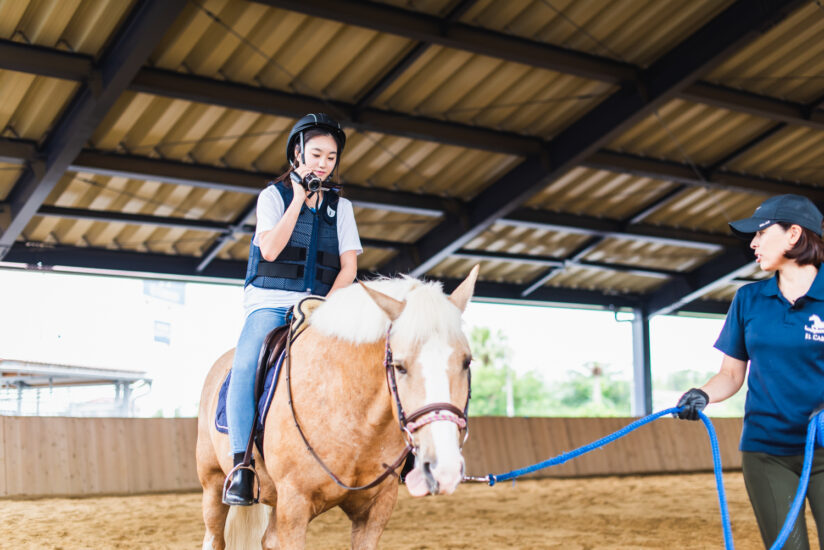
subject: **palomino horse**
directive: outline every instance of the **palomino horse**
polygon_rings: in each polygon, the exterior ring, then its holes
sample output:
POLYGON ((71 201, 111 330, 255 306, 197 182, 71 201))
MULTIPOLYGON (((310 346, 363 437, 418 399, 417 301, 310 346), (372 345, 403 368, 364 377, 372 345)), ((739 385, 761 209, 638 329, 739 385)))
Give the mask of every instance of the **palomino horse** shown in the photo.
POLYGON ((416 454, 415 468, 406 477, 407 488, 413 496, 452 493, 463 479, 462 432, 469 395, 470 348, 461 328, 461 315, 473 293, 478 271, 478 265, 448 298, 439 284, 408 278, 378 280, 338 290, 311 315, 309 326, 292 345, 289 369, 285 368, 265 421, 263 449, 266 461, 255 451, 261 503, 248 507, 227 507, 221 500, 225 476, 232 468, 228 437, 216 431, 214 419, 219 388, 232 362, 232 350, 220 357, 207 375, 201 399, 198 427, 197 470, 203 489, 203 512, 206 529, 203 548, 212 550, 256 548, 288 550, 304 548, 307 526, 314 517, 338 505, 352 521, 351 544, 356 549, 375 549, 397 500, 398 480, 390 475, 373 484, 409 449, 416 454), (324 469, 336 475, 338 484, 324 469))

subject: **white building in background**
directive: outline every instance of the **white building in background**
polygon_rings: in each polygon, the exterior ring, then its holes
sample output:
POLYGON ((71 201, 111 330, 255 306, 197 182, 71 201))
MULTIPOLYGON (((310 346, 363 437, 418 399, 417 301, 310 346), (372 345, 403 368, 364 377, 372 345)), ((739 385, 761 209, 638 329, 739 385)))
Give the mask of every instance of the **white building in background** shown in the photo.
POLYGON ((135 412, 135 400, 149 392, 152 380, 144 372, 36 362, 0 359, 0 414, 22 416, 132 416, 135 412))

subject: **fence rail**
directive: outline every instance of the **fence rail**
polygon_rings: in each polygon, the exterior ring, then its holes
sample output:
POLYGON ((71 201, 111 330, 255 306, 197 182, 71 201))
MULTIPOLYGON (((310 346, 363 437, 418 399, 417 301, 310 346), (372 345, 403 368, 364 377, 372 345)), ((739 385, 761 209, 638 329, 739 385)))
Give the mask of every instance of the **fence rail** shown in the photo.
MULTIPOLYGON (((199 489, 195 468, 196 419, 23 417, 0 416, 0 497, 41 496, 78 496, 98 494, 130 494, 199 489)), ((537 462, 585 444, 619 429, 634 420, 626 418, 523 418, 478 417, 470 419, 470 438, 464 450, 469 476, 502 472, 537 462)), ((701 424, 664 418, 654 422, 596 452, 590 453, 565 464, 533 474, 529 477, 559 477, 712 471, 712 458, 706 434, 701 424)), ((740 419, 714 419, 725 469, 740 469, 740 453, 736 450, 742 425, 740 419)))

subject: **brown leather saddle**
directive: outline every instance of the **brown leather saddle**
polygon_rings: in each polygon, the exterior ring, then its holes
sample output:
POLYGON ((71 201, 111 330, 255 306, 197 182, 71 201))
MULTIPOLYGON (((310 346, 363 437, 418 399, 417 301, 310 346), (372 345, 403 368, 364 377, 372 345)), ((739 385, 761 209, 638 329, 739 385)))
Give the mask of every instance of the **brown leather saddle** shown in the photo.
POLYGON ((274 328, 266 337, 262 345, 255 377, 255 404, 259 401, 264 389, 267 372, 277 361, 288 343, 292 342, 306 329, 310 315, 325 299, 318 296, 309 296, 302 300, 286 314, 286 324, 274 328))

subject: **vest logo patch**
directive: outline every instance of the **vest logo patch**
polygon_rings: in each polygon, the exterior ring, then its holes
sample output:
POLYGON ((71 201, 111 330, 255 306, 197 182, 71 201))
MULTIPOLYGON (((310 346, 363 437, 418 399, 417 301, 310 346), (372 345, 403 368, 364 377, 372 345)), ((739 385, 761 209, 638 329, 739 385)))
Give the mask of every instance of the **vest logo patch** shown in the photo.
POLYGON ((807 319, 812 323, 809 326, 805 325, 805 340, 809 340, 824 341, 824 323, 818 315, 814 314, 807 319))
POLYGON ((334 218, 336 214, 336 213, 335 209, 332 209, 328 204, 327 209, 327 214, 329 218, 334 218))

